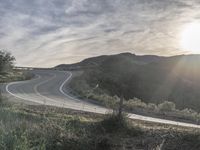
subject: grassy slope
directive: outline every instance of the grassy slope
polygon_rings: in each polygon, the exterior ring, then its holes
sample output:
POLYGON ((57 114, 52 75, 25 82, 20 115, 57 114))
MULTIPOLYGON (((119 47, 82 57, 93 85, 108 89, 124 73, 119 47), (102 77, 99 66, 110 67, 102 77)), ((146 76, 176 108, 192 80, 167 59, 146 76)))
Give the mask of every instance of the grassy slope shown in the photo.
MULTIPOLYGON (((191 109, 188 109, 180 110, 176 108, 171 107, 164 111, 162 105, 166 103, 166 101, 158 105, 151 103, 145 103, 141 100, 136 98, 133 99, 129 99, 128 101, 124 101, 124 110, 128 111, 129 112, 143 115, 148 116, 167 119, 172 120, 186 122, 190 123, 199 124, 200 117, 200 113, 197 112, 191 109)), ((73 72, 73 77, 69 85, 65 88, 67 88, 71 95, 73 95, 82 99, 88 100, 93 103, 97 103, 98 105, 102 105, 109 108, 118 108, 119 98, 120 97, 112 96, 108 95, 107 93, 100 88, 98 88, 94 90, 92 90, 92 88, 82 76, 81 76, 83 72, 73 72)), ((94 84, 93 87, 95 86, 94 84)))
MULTIPOLYGON (((30 106, 18 104, 8 103, 3 100, 0 105, 0 149, 10 150, 14 149, 19 150, 28 150, 26 149, 41 150, 47 149, 50 150, 58 149, 75 150, 93 150, 126 149, 153 149, 161 147, 164 149, 180 149, 184 150, 193 149, 195 150, 200 148, 200 134, 198 130, 186 128, 179 128, 179 127, 163 125, 138 121, 131 121, 124 118, 120 120, 114 116, 108 116, 104 117, 100 115, 85 113, 78 111, 74 111, 66 109, 62 109, 53 107, 37 106, 30 106)), ((8 80, 17 80, 17 78, 13 79, 9 75, 8 80)))
POLYGON ((153 103, 158 104, 164 101, 171 101, 175 103, 178 109, 190 108, 197 111, 200 111, 200 102, 199 100, 200 96, 199 92, 200 88, 200 77, 200 71, 199 67, 200 63, 200 55, 185 55, 170 57, 142 56, 138 56, 130 54, 121 54, 117 55, 109 56, 103 59, 97 63, 94 61, 98 58, 91 58, 86 61, 90 60, 90 64, 94 63, 99 64, 94 67, 89 69, 85 69, 85 73, 80 77, 92 87, 98 84, 100 89, 112 96, 117 95, 120 97, 122 93, 126 100, 136 97, 142 100, 147 103, 153 103))
POLYGON ((184 150, 193 149, 200 149, 200 136, 199 131, 193 129, 164 125, 148 123, 135 120, 134 122, 123 118, 121 122, 114 116, 103 116, 95 114, 84 113, 79 111, 75 111, 67 109, 62 109, 53 107, 37 106, 31 106, 12 104, 1 104, 0 111, 0 123, 1 121, 0 130, 0 149, 16 149, 20 150, 35 149, 46 149, 51 150, 55 149, 78 150, 93 150, 122 149, 128 150, 131 149, 152 149, 158 147, 164 141, 164 149, 180 149, 184 150))

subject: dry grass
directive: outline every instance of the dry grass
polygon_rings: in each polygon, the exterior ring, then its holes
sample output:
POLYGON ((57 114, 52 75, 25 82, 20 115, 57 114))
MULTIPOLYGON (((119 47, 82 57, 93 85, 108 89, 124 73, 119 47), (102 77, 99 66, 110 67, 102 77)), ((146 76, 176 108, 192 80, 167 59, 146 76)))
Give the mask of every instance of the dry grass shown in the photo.
POLYGON ((152 123, 136 120, 128 120, 124 115, 123 118, 118 118, 114 115, 108 115, 106 116, 67 109, 62 109, 54 107, 38 106, 33 106, 10 104, 6 103, 1 105, 0 114, 0 149, 10 150, 15 149, 22 150, 33 149, 46 150, 44 149, 52 150, 56 149, 84 150, 118 150, 153 149, 159 148, 166 149, 180 149, 184 150, 200 148, 198 143, 200 143, 200 131, 189 128, 184 128, 173 126, 152 123))

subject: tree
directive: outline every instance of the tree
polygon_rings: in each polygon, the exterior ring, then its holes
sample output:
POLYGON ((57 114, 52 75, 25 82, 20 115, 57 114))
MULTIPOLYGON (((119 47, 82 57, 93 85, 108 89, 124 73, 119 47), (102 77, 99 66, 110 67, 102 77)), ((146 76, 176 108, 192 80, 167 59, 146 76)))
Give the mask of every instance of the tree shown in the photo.
POLYGON ((173 102, 165 101, 164 102, 158 105, 158 108, 162 111, 174 111, 176 108, 176 106, 173 102))
POLYGON ((12 54, 3 50, 0 50, 0 73, 8 72, 9 70, 13 68, 14 60, 15 62, 15 57, 11 55, 12 54))

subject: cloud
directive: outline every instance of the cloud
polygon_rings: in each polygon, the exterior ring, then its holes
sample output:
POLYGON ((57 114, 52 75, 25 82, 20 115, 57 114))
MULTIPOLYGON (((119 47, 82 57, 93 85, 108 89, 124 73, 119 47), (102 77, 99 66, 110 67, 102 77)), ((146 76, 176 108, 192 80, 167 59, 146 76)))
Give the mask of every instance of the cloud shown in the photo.
POLYGON ((32 1, 22 0, 0 0, 0 48, 10 50, 17 59, 17 65, 28 66, 39 66, 48 67, 63 63, 72 63, 83 59, 89 57, 106 54, 112 54, 129 51, 134 53, 141 54, 173 55, 186 52, 179 48, 178 42, 179 34, 182 26, 187 23, 199 19, 200 13, 199 9, 200 3, 198 0, 170 0, 166 1, 162 0, 133 0, 47 0, 36 0, 32 1))

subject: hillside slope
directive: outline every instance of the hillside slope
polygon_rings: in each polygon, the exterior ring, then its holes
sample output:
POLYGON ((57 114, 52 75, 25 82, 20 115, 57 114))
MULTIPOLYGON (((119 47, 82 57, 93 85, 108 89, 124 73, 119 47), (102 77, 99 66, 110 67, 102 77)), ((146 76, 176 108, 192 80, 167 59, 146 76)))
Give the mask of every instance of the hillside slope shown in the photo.
POLYGON ((191 108, 198 111, 200 110, 200 92, 199 94, 200 86, 200 55, 182 55, 170 57, 163 57, 147 55, 145 56, 138 56, 133 54, 127 53, 124 53, 116 55, 95 57, 96 58, 90 58, 78 63, 79 67, 84 66, 83 68, 87 68, 84 73, 80 78, 84 80, 92 87, 98 84, 100 89, 113 96, 116 95, 120 96, 123 95, 126 99, 130 99, 136 97, 141 99, 145 102, 149 103, 150 102, 158 104, 166 100, 174 102, 179 109, 187 108, 191 108))

